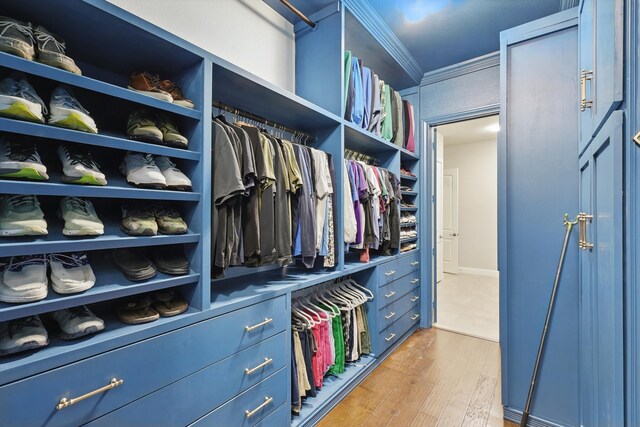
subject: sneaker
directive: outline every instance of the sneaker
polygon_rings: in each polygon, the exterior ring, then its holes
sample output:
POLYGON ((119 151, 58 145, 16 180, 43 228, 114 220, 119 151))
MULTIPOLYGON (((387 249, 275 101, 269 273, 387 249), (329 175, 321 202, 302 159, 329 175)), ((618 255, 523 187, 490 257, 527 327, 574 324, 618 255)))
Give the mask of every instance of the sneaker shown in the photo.
POLYGON ((160 88, 169 93, 173 100, 174 104, 193 109, 195 104, 190 100, 184 97, 183 93, 180 87, 175 83, 169 80, 163 80, 159 82, 160 88))
POLYGON ((68 71, 78 75, 82 74, 80 70, 72 59, 65 54, 66 48, 65 40, 55 35, 42 26, 39 25, 34 28, 33 32, 36 45, 37 61, 41 63, 68 71))
POLYGON ((96 279, 93 271, 89 263, 86 253, 82 252, 65 254, 61 253, 57 254, 50 254, 48 257, 50 269, 50 276, 53 290, 57 293, 62 294, 70 294, 82 292, 94 286, 96 279))
POLYGON ((40 123, 45 123, 43 112, 46 113, 47 111, 44 101, 38 96, 34 88, 23 78, 18 80, 8 77, 0 81, 0 116, 40 123))
POLYGON ((127 182, 135 186, 146 188, 163 189, 168 185, 164 175, 156 164, 153 157, 149 154, 136 153, 128 152, 120 166, 120 171, 126 178, 127 182))
POLYGON ((156 123, 162 134, 162 140, 163 144, 173 147, 186 149, 188 145, 188 139, 179 133, 177 126, 175 124, 167 114, 157 113, 156 116, 156 123))
POLYGON ((128 280, 136 282, 147 280, 155 276, 157 273, 156 267, 151 263, 147 257, 143 255, 140 251, 133 248, 121 248, 113 251, 113 257, 117 266, 128 280))
POLYGON ((153 261, 156 266, 156 269, 161 272, 170 275, 185 275, 189 273, 190 265, 189 261, 185 257, 183 249, 181 245, 168 245, 170 246, 165 246, 154 248, 153 257, 153 261))
POLYGON ((175 164, 166 156, 157 156, 155 159, 155 163, 161 172, 165 179, 167 189, 173 190, 190 191, 192 190, 192 184, 189 178, 177 168, 175 164))
POLYGON ((98 133, 96 125, 94 121, 89 115, 90 113, 85 109, 82 106, 75 97, 70 88, 60 86, 53 90, 50 100, 50 107, 51 113, 48 122, 51 125, 92 133, 98 133))
POLYGON ((163 144, 163 134, 156 124, 154 115, 146 109, 141 109, 132 112, 128 117, 127 128, 127 134, 128 138, 141 141, 157 144, 163 144))
POLYGON ((168 205, 160 205, 153 208, 153 210, 158 228, 158 230, 161 234, 170 235, 185 234, 188 230, 188 226, 177 210, 168 205))
POLYGON ((67 309, 57 310, 50 315, 58 324, 61 330, 60 338, 64 340, 71 340, 102 331, 105 328, 104 321, 91 312, 86 306, 80 306, 67 309))
POLYGON ((96 212, 91 202, 75 197, 70 196, 62 199, 60 204, 60 208, 58 212, 58 216, 65 221, 63 230, 63 234, 67 236, 94 236, 104 234, 104 226, 98 217, 96 212))
POLYGON ((146 72, 142 72, 140 73, 133 73, 130 78, 128 88, 137 92, 168 102, 173 102, 174 100, 172 96, 168 91, 161 87, 159 76, 146 72))
POLYGON ((24 318, 11 320, 7 322, 0 323, 0 356, 2 356, 47 346, 49 342, 47 332, 38 316, 31 316, 24 318))
POLYGON ((27 22, 23 22, 4 16, 0 16, 0 27, 3 31, 0 31, 0 51, 12 54, 28 60, 33 60, 35 56, 33 37, 33 29, 31 23, 27 22))
POLYGON ((0 301, 11 303, 24 303, 38 301, 44 299, 48 295, 47 264, 45 255, 30 255, 28 256, 17 256, 6 259, 1 262, 0 283, 0 301))
POLYGON ((63 166, 63 174, 62 181, 67 183, 80 184, 99 185, 103 186, 107 184, 104 174, 99 170, 99 166, 92 158, 90 152, 81 152, 75 149, 60 145, 58 148, 58 156, 63 166))
POLYGON ((145 236, 156 235, 158 231, 158 225, 155 219, 153 208, 149 207, 123 206, 122 211, 121 229, 127 234, 133 236, 145 236))
POLYGON ((37 197, 33 195, 10 195, 0 198, 0 236, 48 235, 47 225, 37 197))
POLYGON ((35 180, 48 180, 47 169, 43 164, 35 145, 27 142, 10 141, 4 138, 0 138, 0 177, 5 178, 15 178, 35 180))

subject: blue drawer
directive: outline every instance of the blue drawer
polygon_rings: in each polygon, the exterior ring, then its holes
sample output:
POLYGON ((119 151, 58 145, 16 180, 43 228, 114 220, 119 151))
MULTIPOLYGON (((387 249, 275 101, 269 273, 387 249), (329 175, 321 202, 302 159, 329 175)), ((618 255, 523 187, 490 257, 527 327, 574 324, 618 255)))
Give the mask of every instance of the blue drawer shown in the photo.
POLYGON ((259 422, 253 427, 288 427, 290 424, 290 418, 291 406, 286 404, 282 405, 272 413, 263 419, 259 422))
MULTIPOLYGON (((287 401, 287 387, 291 380, 288 376, 288 369, 283 369, 257 385, 241 394, 232 400, 193 423, 189 426, 208 427, 246 427, 255 425, 272 412, 287 401)), ((274 427, 279 426, 273 423, 274 427)))
POLYGON ((379 310, 386 306, 395 301, 410 291, 415 292, 419 294, 420 282, 420 271, 414 272, 391 283, 378 290, 378 297, 376 298, 379 310))
MULTIPOLYGON (((392 303, 378 311, 377 317, 378 331, 382 331, 397 321, 408 311, 412 309, 419 304, 419 292, 412 292, 410 291, 392 303)), ((418 312, 419 310, 413 310, 418 312)))
POLYGON ((284 367, 291 359, 286 357, 286 332, 277 335, 214 364, 98 419, 87 425, 94 427, 100 426, 137 427, 142 425, 157 426, 183 426, 193 422, 284 367), (268 360, 272 361, 261 368, 255 368, 268 360), (245 369, 254 370, 247 373, 245 369))
POLYGON ((419 304, 412 309, 405 313, 401 318, 386 329, 379 333, 377 337, 377 346, 376 353, 381 354, 391 346, 407 332, 414 325, 419 322, 419 304))
POLYGON ((0 387, 0 426, 22 427, 45 426, 49 427, 81 425, 121 407, 237 352, 287 329, 288 322, 285 296, 282 296, 137 343, 111 351, 0 387), (124 381, 122 385, 57 411, 56 406, 62 398, 74 398, 106 386, 113 378, 124 381), (245 326, 252 326, 264 322, 265 318, 273 319, 263 326, 246 331, 245 326))
POLYGON ((420 269, 420 252, 404 256, 397 259, 382 264, 377 267, 378 275, 378 286, 382 287, 408 274, 420 269))

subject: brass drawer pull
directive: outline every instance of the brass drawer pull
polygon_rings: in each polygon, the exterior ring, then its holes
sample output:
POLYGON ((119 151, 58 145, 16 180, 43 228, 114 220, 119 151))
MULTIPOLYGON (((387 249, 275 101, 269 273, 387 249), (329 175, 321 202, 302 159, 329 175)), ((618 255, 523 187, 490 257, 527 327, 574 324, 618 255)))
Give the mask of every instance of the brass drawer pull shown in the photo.
POLYGON ((256 408, 251 411, 247 410, 245 410, 246 417, 249 418, 253 416, 266 406, 270 404, 273 400, 273 397, 265 397, 265 401, 260 405, 256 408))
POLYGON ((415 262, 411 262, 410 265, 413 266, 419 265, 421 263, 418 261, 413 261, 415 262))
POLYGON ((396 294, 396 292, 394 291, 389 292, 391 293, 385 294, 386 299, 387 298, 389 298, 396 294))
POLYGON ((104 392, 122 385, 124 381, 120 379, 113 378, 108 385, 105 386, 85 394, 76 398, 66 399, 68 398, 62 398, 56 406, 56 410, 61 410, 93 396, 104 392))
POLYGON ((264 321, 252 326, 245 326, 245 330, 248 332, 252 331, 256 329, 266 325, 272 322, 274 320, 271 318, 265 318, 265 320, 264 321))
POLYGON ((266 357, 265 357, 263 362, 255 367, 250 369, 248 368, 245 369, 245 373, 246 375, 250 375, 256 371, 272 363, 274 359, 266 357))
POLYGON ((395 333, 391 333, 391 335, 390 336, 385 338, 386 341, 388 342, 392 340, 396 335, 395 333))
POLYGON ((412 319, 410 320, 415 320, 419 318, 420 316, 420 314, 416 314, 410 318, 412 319))
POLYGON ((411 282, 411 284, 415 284, 419 282, 420 279, 418 278, 411 280, 410 284, 411 282))
POLYGON ((390 319, 395 316, 396 313, 394 312, 390 312, 389 314, 385 316, 385 319, 390 319))
POLYGON ((385 274, 385 276, 390 276, 396 273, 396 271, 395 270, 391 270, 389 271, 383 274, 385 274))
POLYGON ((415 297, 411 298, 411 302, 415 302, 415 301, 419 300, 419 296, 413 296, 415 297))

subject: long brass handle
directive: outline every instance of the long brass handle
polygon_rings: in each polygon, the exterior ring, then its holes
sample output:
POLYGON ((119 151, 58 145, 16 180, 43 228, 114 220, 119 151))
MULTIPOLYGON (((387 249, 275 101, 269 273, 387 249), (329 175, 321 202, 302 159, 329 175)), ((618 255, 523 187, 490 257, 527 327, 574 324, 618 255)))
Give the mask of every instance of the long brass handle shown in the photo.
POLYGON ((120 379, 113 378, 108 385, 105 386, 85 394, 76 398, 66 399, 68 398, 62 398, 56 406, 56 410, 61 410, 93 396, 104 392, 119 386, 122 385, 124 381, 120 379))
POLYGON ((385 316, 385 319, 390 319, 395 316, 396 313, 394 312, 390 312, 389 314, 385 316))
POLYGON ((245 373, 246 375, 250 375, 256 371, 272 363, 274 359, 266 357, 265 357, 263 362, 255 367, 250 369, 248 368, 245 369, 245 373))
POLYGON ((265 320, 264 321, 252 326, 245 326, 245 330, 248 332, 252 331, 256 329, 266 325, 272 322, 274 320, 271 318, 265 318, 265 320))
POLYGON ((395 333, 391 333, 391 335, 390 336, 385 338, 386 341, 388 342, 392 340, 396 335, 395 333))
POLYGON ((417 278, 410 281, 412 282, 409 283, 413 284, 418 283, 420 279, 417 278))
POLYGON ((413 261, 415 262, 411 262, 410 265, 413 266, 419 265, 421 263, 418 261, 413 261))
POLYGON ((391 270, 389 271, 385 273, 384 272, 385 276, 390 276, 394 274, 395 274, 396 271, 395 270, 391 270))
POLYGON ((410 318, 412 319, 410 320, 415 320, 419 318, 420 316, 420 314, 416 314, 410 318))
POLYGON ((396 292, 394 291, 389 292, 391 293, 385 294, 386 299, 387 298, 389 298, 396 294, 396 292))
POLYGON ((411 298, 411 302, 415 302, 416 301, 419 299, 419 296, 413 296, 415 297, 411 298))
POLYGON ((592 108, 593 104, 593 100, 587 100, 586 89, 586 82, 593 79, 593 70, 582 70, 580 78, 581 91, 581 95, 580 108, 583 113, 588 108, 592 108))
POLYGON ((577 218, 579 225, 579 248, 585 250, 591 251, 593 248, 595 246, 587 241, 587 222, 591 223, 594 215, 587 214, 582 212, 578 214, 577 218))
POLYGON ((249 410, 245 410, 245 414, 247 418, 249 418, 253 416, 262 409, 273 401, 273 397, 270 397, 266 396, 264 402, 260 405, 254 409, 250 411, 249 410))

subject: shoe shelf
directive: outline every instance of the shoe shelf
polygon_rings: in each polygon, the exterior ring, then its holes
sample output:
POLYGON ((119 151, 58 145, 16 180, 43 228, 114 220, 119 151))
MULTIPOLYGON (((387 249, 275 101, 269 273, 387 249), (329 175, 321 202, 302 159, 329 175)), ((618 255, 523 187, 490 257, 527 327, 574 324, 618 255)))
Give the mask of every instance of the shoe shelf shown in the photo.
POLYGON ((419 239, 416 237, 412 237, 414 238, 401 239, 400 242, 401 244, 406 243, 410 243, 415 242, 419 239))
POLYGON ((403 161, 408 160, 418 161, 420 159, 419 155, 416 154, 404 148, 400 148, 401 158, 403 161))
POLYGON ((406 196, 413 197, 418 195, 418 192, 414 191, 401 191, 402 196, 406 196))
MULTIPOLYGON (((71 86, 75 88, 80 88, 112 97, 121 99, 148 107, 195 119, 202 119, 202 111, 198 109, 192 109, 151 97, 127 88, 108 83, 89 77, 81 76, 50 66, 41 63, 20 58, 6 53, 0 52, 0 67, 4 67, 23 72, 27 74, 48 79, 71 86)), ((43 99, 46 103, 49 100, 43 97, 43 99)))
POLYGON ((418 208, 414 207, 401 207, 401 212, 417 212, 418 208))
POLYGON ((412 182, 416 182, 418 179, 417 177, 408 175, 403 175, 401 174, 400 176, 401 180, 412 182))

